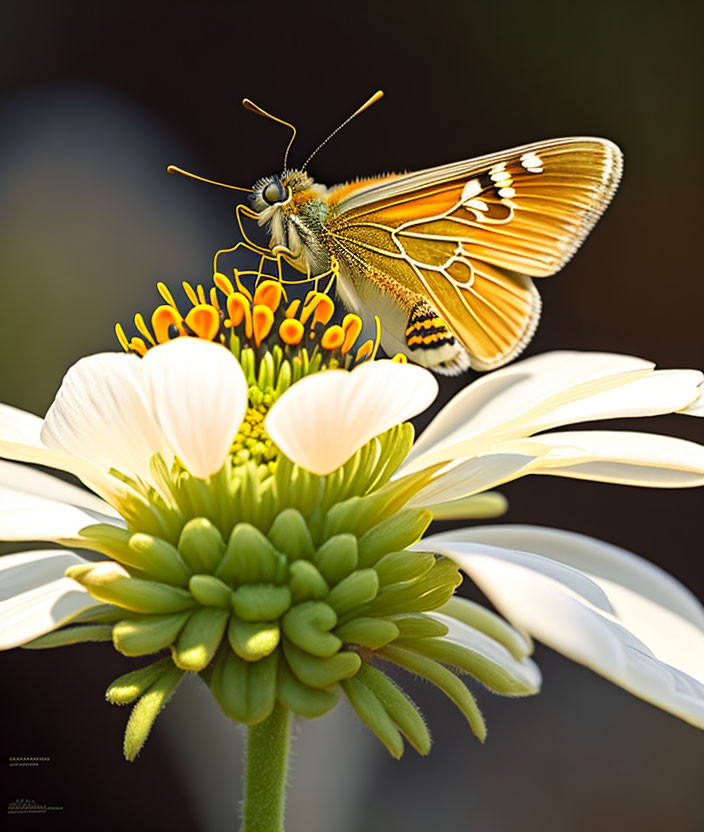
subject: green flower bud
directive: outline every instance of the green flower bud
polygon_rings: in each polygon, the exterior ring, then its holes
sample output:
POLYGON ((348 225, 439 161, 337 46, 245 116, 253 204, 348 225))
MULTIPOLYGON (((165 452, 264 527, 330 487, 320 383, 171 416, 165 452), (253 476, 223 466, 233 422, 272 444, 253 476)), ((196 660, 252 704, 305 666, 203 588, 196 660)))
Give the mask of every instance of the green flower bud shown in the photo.
POLYGON ((359 541, 359 562, 361 567, 372 566, 386 553, 403 549, 418 541, 429 525, 432 520, 432 515, 427 511, 420 509, 408 509, 392 515, 363 534, 359 541))
POLYGON ((190 611, 176 614, 165 615, 135 616, 117 623, 113 628, 112 635, 115 648, 126 656, 138 656, 151 654, 172 645, 191 614, 190 611))
POLYGON ((257 661, 272 653, 278 645, 280 640, 280 628, 278 622, 274 621, 262 622, 251 622, 239 620, 236 616, 232 616, 228 629, 228 636, 229 642, 236 654, 246 661, 251 662, 257 661))
POLYGON ((268 532, 268 538, 278 551, 285 552, 289 560, 294 562, 301 558, 312 560, 315 554, 315 547, 308 527, 305 520, 298 510, 291 508, 279 513, 274 520, 272 525, 268 532))
POLYGON ((292 594, 292 599, 294 603, 306 600, 318 600, 326 598, 329 592, 329 587, 316 567, 308 561, 302 559, 293 562, 290 566, 289 586, 292 594))
POLYGON ((318 550, 314 558, 314 562, 323 577, 329 585, 334 585, 346 577, 356 568, 358 560, 358 549, 356 536, 349 534, 341 534, 329 538, 318 550))
POLYGON ((399 759, 402 755, 404 750, 402 737, 387 712, 383 704, 361 679, 356 677, 340 682, 346 695, 360 719, 370 728, 388 749, 394 758, 399 759))
POLYGON ((223 557, 226 547, 220 531, 206 517, 198 517, 192 519, 184 526, 178 541, 178 549, 183 559, 194 573, 212 574, 215 570, 223 557))
POLYGON ((119 677, 109 686, 106 692, 106 698, 111 704, 122 705, 129 704, 140 696, 169 670, 173 665, 170 658, 166 658, 157 662, 119 677))
POLYGON ((225 631, 230 615, 229 611, 208 608, 194 611, 181 631, 176 644, 172 649, 172 658, 175 665, 184 670, 192 672, 198 672, 204 669, 210 662, 219 646, 225 631))
POLYGON ((291 606, 291 590, 286 586, 278 586, 274 584, 246 584, 236 589, 232 594, 232 607, 238 617, 246 621, 271 621, 280 617, 291 606))
POLYGON ((92 596, 98 600, 114 604, 136 612, 151 613, 170 613, 182 611, 193 607, 195 602, 189 593, 179 588, 157 582, 128 577, 124 570, 115 564, 107 563, 76 565, 66 570, 66 576, 75 580, 90 592, 92 596))
POLYGON ((357 607, 370 601, 375 598, 379 587, 379 579, 374 569, 365 569, 354 572, 335 586, 327 596, 326 603, 334 609, 339 617, 357 607))
POLYGON ((326 688, 344 678, 348 678, 356 673, 361 665, 361 660, 359 654, 352 652, 340 652, 328 658, 315 657, 284 639, 283 644, 284 654, 293 673, 304 684, 316 688, 326 688))
POLYGON ((264 720, 272 712, 276 699, 276 686, 278 655, 275 653, 255 662, 246 662, 227 648, 219 652, 214 666, 210 684, 212 692, 225 714, 232 719, 250 725, 256 724, 264 720))
POLYGON ((259 530, 249 523, 238 523, 232 531, 224 557, 215 571, 215 575, 227 584, 261 582, 273 582, 282 580, 286 573, 286 560, 274 548, 269 541, 259 530))
POLYGON ((290 608, 282 620, 283 632, 291 642, 312 655, 326 658, 338 652, 342 645, 341 640, 329 632, 337 623, 337 616, 334 610, 328 604, 318 601, 308 601, 290 608))
POLYGON ((139 700, 133 709, 128 722, 124 739, 124 755, 128 761, 133 761, 146 741, 152 726, 159 712, 165 705, 183 676, 183 671, 177 668, 172 667, 153 683, 139 700))
POLYGON ((297 679, 286 663, 282 661, 279 668, 278 683, 278 698, 281 703, 300 716, 310 719, 324 715, 336 705, 339 698, 339 692, 335 689, 318 689, 310 687, 297 679))
POLYGON ((198 603, 204 606, 215 607, 229 610, 231 607, 231 589, 221 580, 211 575, 198 574, 192 576, 189 582, 189 591, 198 603))
POLYGON ((399 629, 394 623, 386 619, 361 617, 352 619, 336 629, 333 633, 346 644, 353 644, 370 648, 375 650, 395 640, 399 634, 399 629))

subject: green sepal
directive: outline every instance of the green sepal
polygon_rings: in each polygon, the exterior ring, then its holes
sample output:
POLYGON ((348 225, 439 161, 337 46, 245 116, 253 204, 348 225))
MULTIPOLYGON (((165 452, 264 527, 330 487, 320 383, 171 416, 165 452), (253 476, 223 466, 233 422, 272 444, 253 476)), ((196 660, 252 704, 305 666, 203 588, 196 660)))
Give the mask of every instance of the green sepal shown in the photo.
POLYGON ((359 540, 359 567, 373 566, 384 555, 390 552, 402 550, 418 541, 426 530, 432 520, 432 514, 422 509, 406 509, 390 516, 363 534, 359 540))
POLYGON ((251 662, 260 660, 273 652, 279 644, 280 638, 280 628, 277 621, 259 622, 245 622, 232 615, 228 629, 228 640, 235 653, 246 661, 251 662))
POLYGON ((115 648, 125 656, 138 656, 151 654, 172 645, 191 614, 188 612, 168 615, 158 615, 139 617, 135 616, 117 623, 113 628, 112 635, 115 648))
POLYGON ((395 640, 399 634, 399 629, 393 622, 382 618, 361 617, 352 619, 334 630, 334 634, 346 644, 354 644, 370 648, 375 650, 395 640))
POLYGON ((317 689, 304 684, 296 678, 287 665, 286 661, 281 661, 279 667, 277 696, 282 705, 289 708, 298 715, 308 719, 319 717, 330 711, 337 703, 340 695, 338 688, 317 689))
POLYGON ((126 729, 124 739, 124 755, 129 762, 134 760, 146 741, 156 717, 168 701, 185 672, 173 666, 157 679, 140 698, 132 710, 126 729))
POLYGON ((457 668, 461 671, 470 675, 496 693, 511 696, 523 696, 537 693, 535 688, 527 685, 499 665, 479 653, 461 645, 438 638, 422 638, 420 639, 406 639, 397 643, 398 646, 428 658, 457 668))
POLYGON ((67 627, 48 633, 22 645, 23 649, 44 649, 90 642, 106 642, 112 640, 112 625, 106 624, 87 624, 67 627))
POLYGON ((223 712, 231 719, 250 725, 257 724, 269 716, 276 702, 276 689, 278 654, 274 653, 259 661, 253 662, 246 662, 225 646, 219 653, 213 668, 210 687, 223 712))
POLYGON ((320 600, 326 598, 330 590, 328 585, 314 564, 309 561, 301 559, 293 562, 289 568, 289 585, 293 602, 296 603, 307 600, 320 600))
POLYGON ((189 582, 189 590, 192 595, 201 605, 211 607, 216 607, 229 610, 231 606, 231 589, 222 581, 212 575, 206 574, 198 574, 192 576, 189 582))
POLYGON ((267 535, 272 544, 279 551, 287 554, 289 561, 295 561, 301 558, 312 559, 315 554, 315 547, 307 524, 302 514, 296 509, 288 508, 278 514, 271 525, 267 535))
POLYGON ((356 570, 332 588, 326 599, 326 603, 334 609, 339 617, 361 605, 373 601, 379 589, 379 578, 373 569, 356 570))
POLYGON ((191 672, 199 672, 207 666, 215 654, 222 640, 230 615, 229 611, 211 608, 195 610, 181 631, 176 643, 172 648, 172 657, 174 664, 184 670, 191 672))
POLYGON ((431 738, 423 716, 414 704, 402 690, 384 673, 378 669, 368 664, 364 664, 357 675, 358 679, 366 685, 383 705, 387 713, 409 742, 419 754, 426 755, 430 752, 431 738))
POLYGON ((216 576, 228 584, 263 582, 278 582, 285 578, 286 566, 286 559, 276 551, 268 539, 254 526, 248 523, 237 523, 230 536, 225 554, 215 572, 216 576))
POLYGON ((379 657, 398 665, 426 679, 443 691, 460 710, 467 720, 474 735, 483 743, 486 737, 486 725, 475 700, 471 693, 461 680, 449 670, 437 662, 393 645, 389 645, 378 652, 379 657))
POLYGON ((533 650, 533 644, 530 635, 518 632, 503 619, 495 613, 479 604, 464 598, 453 596, 437 611, 448 615, 484 633, 500 643, 508 650, 515 659, 520 660, 532 654, 533 650))
POLYGON ((107 563, 78 565, 69 567, 65 574, 79 583, 97 600, 114 604, 135 612, 160 614, 180 612, 193 607, 195 602, 191 595, 183 589, 162 583, 127 577, 115 571, 119 568, 112 564, 116 570, 103 570, 107 563))
POLYGON ((177 548, 163 539, 142 533, 135 533, 129 539, 129 549, 135 553, 137 557, 136 567, 158 580, 185 588, 192 573, 182 558, 177 548))
POLYGON ((291 592, 288 586, 283 586, 261 583, 263 584, 245 584, 234 591, 231 596, 232 607, 239 618, 248 621, 272 621, 283 615, 289 608, 291 604, 291 592))
POLYGON ((99 604, 82 610, 70 619, 70 624, 87 623, 114 623, 124 618, 124 609, 110 604, 99 604))
POLYGON ((384 556, 375 564, 374 568, 378 575, 381 587, 396 583, 400 583, 418 579, 432 569, 435 563, 435 557, 432 553, 408 551, 391 551, 384 556))
POLYGON ((128 705, 140 696, 169 669, 174 666, 170 658, 165 658, 159 661, 123 675, 113 681, 106 691, 105 696, 108 702, 117 705, 128 705))
POLYGON ((382 703, 375 694, 359 677, 342 680, 341 685, 349 701, 362 722, 367 725, 387 748, 394 758, 399 759, 403 755, 404 747, 401 735, 382 703))
POLYGON ((307 601, 292 607, 287 611, 282 620, 282 629, 287 638, 294 644, 312 655, 324 658, 334 655, 342 646, 342 641, 330 632, 337 623, 337 616, 332 607, 321 601, 307 601))
POLYGON ((178 543, 178 549, 183 559, 194 573, 213 574, 218 566, 224 554, 226 546, 221 534, 211 521, 203 517, 195 517, 186 524, 181 533, 178 543))
POLYGON ((357 539, 354 535, 346 533, 334 536, 328 539, 317 551, 314 558, 315 564, 325 580, 330 585, 336 584, 355 570, 358 562, 358 548, 357 539))
POLYGON ((358 671, 361 664, 361 659, 357 653, 350 651, 339 652, 328 658, 315 657, 297 647, 285 638, 282 643, 285 656, 292 671, 302 683, 320 689, 328 687, 344 678, 352 676, 358 671))
POLYGON ((508 500, 498 492, 485 492, 479 494, 444 502, 423 506, 433 514, 434 520, 458 520, 494 518, 503 515, 508 509, 508 500))
POLYGON ((377 615, 390 615, 402 613, 419 612, 435 609, 447 602, 462 581, 462 576, 454 562, 444 558, 439 558, 432 568, 416 581, 398 583, 382 587, 374 600, 369 606, 367 611, 377 615))
POLYGON ((441 637, 447 635, 448 631, 448 627, 443 623, 434 618, 418 613, 394 615, 391 619, 399 629, 399 638, 407 639, 441 637))

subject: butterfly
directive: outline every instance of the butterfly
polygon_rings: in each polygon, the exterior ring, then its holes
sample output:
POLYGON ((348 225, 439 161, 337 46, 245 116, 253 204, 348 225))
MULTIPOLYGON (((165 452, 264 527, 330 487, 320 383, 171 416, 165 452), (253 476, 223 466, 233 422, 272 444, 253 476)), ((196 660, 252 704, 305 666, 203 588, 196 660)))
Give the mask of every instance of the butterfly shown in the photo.
MULTIPOLYGON (((244 99, 247 108, 288 127, 294 132, 285 153, 283 172, 260 178, 251 189, 229 187, 250 192, 249 206, 240 209, 268 231, 270 248, 296 269, 313 277, 336 267, 337 292, 344 307, 365 320, 379 316, 382 347, 387 354, 402 353, 415 362, 443 374, 453 375, 471 368, 482 371, 497 368, 519 355, 533 336, 540 316, 541 300, 532 279, 553 275, 568 262, 609 204, 622 173, 622 153, 614 143, 602 138, 576 137, 547 140, 417 172, 379 176, 330 187, 315 182, 306 169, 317 149, 299 170, 287 166, 288 153, 296 133, 295 128, 244 99)), ((318 149, 351 120, 384 94, 379 91, 328 137, 318 149)), ((202 179, 172 166, 168 170, 202 179)))

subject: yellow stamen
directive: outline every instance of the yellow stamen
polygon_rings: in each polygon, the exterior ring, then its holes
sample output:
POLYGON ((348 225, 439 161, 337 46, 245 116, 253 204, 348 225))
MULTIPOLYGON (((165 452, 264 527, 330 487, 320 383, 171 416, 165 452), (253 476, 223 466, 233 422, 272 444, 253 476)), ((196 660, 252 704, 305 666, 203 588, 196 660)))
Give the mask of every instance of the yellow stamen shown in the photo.
POLYGON ((218 299, 216 287, 211 287, 209 294, 210 299, 210 303, 216 310, 220 311, 221 309, 218 299))
POLYGON ((366 360, 370 357, 372 353, 374 348, 374 343, 370 340, 366 340, 358 350, 355 358, 356 362, 361 362, 366 360))
POLYGON ((253 298, 251 293, 243 284, 240 279, 240 274, 236 268, 234 271, 234 277, 238 292, 242 294, 251 302, 253 298))
POLYGON ((134 318, 134 322, 137 329, 140 334, 154 346, 155 345, 155 341, 145 324, 144 319, 141 313, 137 313, 134 318))
POLYGON ((281 324, 279 328, 279 335, 282 341, 286 344, 292 346, 299 344, 303 337, 304 333, 304 327, 299 320, 292 318, 286 318, 281 324))
POLYGON ((193 306, 198 305, 199 301, 197 296, 194 290, 191 285, 187 281, 183 281, 182 286, 189 300, 193 306))
POLYGON ((170 326, 175 325, 178 329, 180 334, 185 334, 182 323, 181 315, 172 307, 168 305, 161 305, 154 310, 151 320, 152 328, 158 343, 164 343, 170 340, 169 331, 170 326))
POLYGON ((274 322, 274 315, 269 306, 263 304, 259 304, 254 307, 252 315, 252 323, 256 347, 259 347, 263 339, 267 337, 270 332, 274 322))
POLYGON ((322 348, 328 350, 334 350, 340 348, 344 342, 345 338, 345 331, 341 326, 335 325, 328 328, 323 334, 321 341, 322 348))
POLYGON ((277 310, 281 301, 283 291, 283 287, 278 281, 270 280, 264 280, 257 288, 254 295, 254 305, 266 305, 273 313, 277 310))
POLYGON ((221 273, 216 272, 213 276, 213 283, 227 296, 235 292, 234 286, 228 277, 221 273))
POLYGON ((296 314, 300 305, 300 300, 295 298, 288 307, 285 313, 286 318, 293 318, 296 314))
POLYGON ((133 337, 129 344, 129 350, 137 353, 142 357, 146 355, 147 349, 145 342, 141 338, 137 337, 133 337))
POLYGON ((396 363, 407 364, 408 360, 407 356, 401 353, 397 353, 391 360, 396 363))
POLYGON ((166 303, 175 309, 177 309, 177 306, 169 290, 164 283, 160 282, 157 285, 157 289, 166 303))
POLYGON ((122 327, 119 323, 115 325, 115 332, 118 340, 124 351, 127 352, 129 351, 129 343, 122 327))
POLYGON ((213 340, 217 334, 220 328, 220 319, 218 313, 212 306, 204 304, 197 304, 188 313, 185 320, 186 324, 197 336, 206 340, 213 340))
POLYGON ((362 322, 360 317, 354 314, 350 313, 343 318, 342 327, 345 333, 345 338, 341 348, 341 352, 344 356, 350 350, 356 341, 362 329, 362 322))
POLYGON ((196 288, 198 299, 201 304, 207 304, 206 300, 204 290, 201 284, 198 284, 196 288))

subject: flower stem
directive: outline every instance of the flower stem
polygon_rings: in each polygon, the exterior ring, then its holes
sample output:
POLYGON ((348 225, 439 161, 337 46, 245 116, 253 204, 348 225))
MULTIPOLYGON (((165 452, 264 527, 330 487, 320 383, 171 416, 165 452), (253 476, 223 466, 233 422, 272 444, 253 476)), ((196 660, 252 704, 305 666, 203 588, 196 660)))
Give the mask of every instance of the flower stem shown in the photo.
POLYGON ((263 722, 248 729, 247 750, 247 763, 242 832, 283 832, 283 821, 288 763, 290 712, 287 708, 277 704, 270 716, 263 722))

